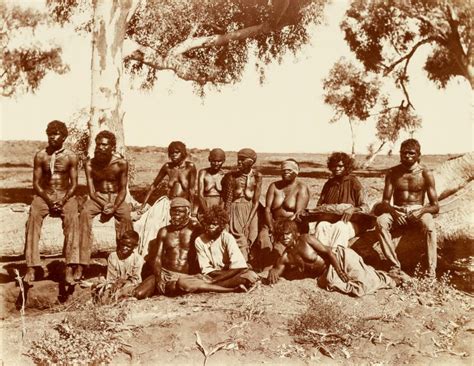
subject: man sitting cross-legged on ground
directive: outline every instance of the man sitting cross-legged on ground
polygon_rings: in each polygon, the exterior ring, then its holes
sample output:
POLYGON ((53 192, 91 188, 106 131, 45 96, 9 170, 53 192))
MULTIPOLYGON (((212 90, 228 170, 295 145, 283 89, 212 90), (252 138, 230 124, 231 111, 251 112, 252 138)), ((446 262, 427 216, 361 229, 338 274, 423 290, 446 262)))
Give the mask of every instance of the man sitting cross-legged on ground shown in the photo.
POLYGON ((401 269, 401 265, 396 253, 396 246, 392 239, 391 228, 405 228, 410 226, 419 227, 425 234, 428 265, 428 275, 434 278, 436 274, 437 256, 437 243, 435 223, 432 215, 439 212, 438 198, 432 173, 424 166, 420 164, 421 149, 418 141, 414 139, 409 139, 402 142, 400 149, 400 164, 390 169, 386 176, 382 202, 375 210, 378 214, 382 213, 377 219, 377 230, 384 255, 392 266, 391 273, 398 275, 403 279, 408 279, 406 274, 401 269), (429 201, 429 205, 424 205, 425 192, 429 201), (393 204, 390 203, 393 195, 393 204))
POLYGON ((385 273, 365 264, 362 259, 354 250, 340 246, 333 252, 332 248, 323 245, 313 236, 306 234, 297 236, 296 224, 291 221, 284 221, 276 223, 276 235, 282 238, 287 248, 282 256, 277 261, 276 265, 270 270, 267 281, 271 284, 276 283, 287 266, 295 266, 309 277, 318 277, 318 285, 328 290, 335 290, 357 296, 362 296, 384 288, 390 288, 396 285, 394 280, 385 273))
POLYGON ((48 215, 61 218, 63 222, 64 240, 64 253, 67 266, 66 271, 66 282, 72 278, 73 266, 79 262, 78 229, 78 208, 74 193, 77 187, 77 173, 78 159, 73 152, 62 146, 68 135, 67 126, 61 121, 52 121, 47 126, 46 133, 48 137, 48 146, 36 154, 34 159, 33 178, 34 197, 30 208, 26 231, 25 256, 27 268, 27 272, 24 278, 24 282, 32 282, 35 278, 35 267, 41 266, 39 244, 41 230, 44 218, 48 215))
POLYGON ((94 217, 100 214, 100 221, 105 222, 114 217, 115 221, 116 240, 118 240, 124 232, 132 228, 131 216, 131 212, 129 204, 125 202, 126 190, 128 178, 128 163, 124 158, 115 153, 116 141, 115 135, 109 131, 100 131, 95 138, 96 145, 93 159, 86 160, 85 171, 89 193, 89 198, 84 205, 79 217, 80 229, 80 263, 74 276, 74 280, 79 280, 82 276, 83 266, 88 265, 90 260, 92 241, 92 221, 94 217))
POLYGON ((170 224, 160 229, 157 236, 156 248, 151 248, 150 255, 155 256, 154 265, 154 274, 148 277, 135 289, 134 294, 136 298, 141 299, 152 296, 155 294, 161 295, 174 296, 189 292, 233 292, 235 289, 213 284, 211 278, 200 274, 192 275, 188 273, 193 272, 193 265, 195 261, 194 239, 200 234, 199 225, 194 221, 190 219, 191 207, 191 203, 187 200, 178 196, 172 200, 170 204, 170 212, 171 220, 170 224))
POLYGON ((225 287, 234 288, 240 286, 251 287, 258 279, 256 273, 248 269, 246 262, 239 248, 235 239, 231 234, 224 230, 229 221, 227 213, 221 206, 213 206, 202 214, 201 223, 205 232, 197 238, 195 244, 197 257, 202 274, 206 275, 212 278, 212 283, 225 287))

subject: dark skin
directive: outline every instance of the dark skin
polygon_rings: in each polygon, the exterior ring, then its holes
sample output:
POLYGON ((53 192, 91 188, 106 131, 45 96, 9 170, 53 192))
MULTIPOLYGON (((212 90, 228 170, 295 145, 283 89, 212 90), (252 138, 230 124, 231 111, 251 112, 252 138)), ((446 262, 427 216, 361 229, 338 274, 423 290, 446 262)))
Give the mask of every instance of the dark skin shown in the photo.
MULTIPOLYGON (((157 235, 157 244, 156 253, 153 270, 154 274, 145 279, 137 288, 133 295, 139 299, 152 296, 155 293, 156 281, 161 278, 161 269, 164 268, 171 271, 185 274, 189 274, 189 255, 197 230, 197 224, 190 220, 190 207, 177 207, 170 210, 171 220, 171 224, 160 229, 157 235)), ((184 292, 204 292, 208 291, 219 292, 231 292, 236 289, 226 288, 213 284, 201 279, 193 278, 182 278, 167 285, 167 294, 174 295, 180 294, 184 292)))
POLYGON ((243 231, 245 236, 249 234, 251 223, 257 211, 262 187, 262 174, 254 170, 254 175, 249 180, 247 185, 247 176, 252 170, 254 164, 254 160, 250 158, 238 157, 238 171, 235 178, 236 182, 233 194, 234 199, 245 197, 246 200, 252 200, 252 208, 243 231))
POLYGON ((96 146, 94 158, 87 161, 85 165, 85 170, 88 189, 90 198, 99 204, 102 208, 103 214, 112 216, 125 199, 128 176, 128 163, 125 159, 119 158, 114 158, 113 153, 115 147, 108 138, 96 139, 96 146), (113 203, 109 202, 98 196, 97 192, 107 194, 118 193, 113 203))
MULTIPOLYGON (((33 173, 33 188, 35 193, 45 201, 49 208, 51 214, 56 215, 61 215, 64 204, 73 196, 78 184, 78 160, 76 155, 71 152, 66 152, 66 156, 61 165, 56 167, 54 174, 51 174, 50 165, 51 157, 54 152, 62 149, 66 136, 62 135, 59 131, 51 131, 47 133, 48 139, 48 146, 45 151, 40 151, 35 155, 33 173), (65 192, 64 196, 58 200, 52 200, 47 193, 58 192, 65 192)), ((27 271, 24 278, 24 282, 32 282, 35 276, 34 267, 28 267, 27 271)), ((69 265, 66 271, 69 274, 72 270, 69 265)))
POLYGON ((295 219, 299 213, 303 212, 306 209, 309 202, 309 190, 306 184, 300 182, 296 179, 297 174, 291 170, 282 170, 282 179, 276 182, 270 184, 266 195, 265 219, 271 233, 273 230, 273 225, 274 221, 284 218, 291 220, 295 219))
MULTIPOLYGON (((292 243, 287 248, 282 256, 278 259, 276 264, 270 271, 267 279, 270 284, 275 284, 279 279, 288 265, 294 265, 298 267, 300 271, 312 271, 318 273, 323 273, 327 266, 332 265, 341 279, 345 282, 349 281, 348 276, 339 265, 333 253, 330 248, 322 244, 312 236, 304 234, 296 238, 292 237, 285 240, 292 243)), ((291 233, 284 233, 285 236, 294 235, 291 233)))
POLYGON ((169 152, 170 161, 164 164, 148 190, 142 205, 141 210, 143 210, 151 195, 157 188, 164 178, 168 176, 168 197, 171 199, 177 197, 181 197, 185 198, 191 202, 194 202, 197 170, 193 162, 185 161, 186 155, 178 149, 175 149, 169 152))
POLYGON ((204 197, 210 197, 214 196, 219 197, 221 193, 222 189, 221 181, 224 175, 222 167, 224 160, 214 159, 209 158, 210 167, 200 170, 198 176, 198 199, 200 207, 204 210, 208 209, 206 201, 205 202, 204 197))
POLYGON ((405 148, 400 151, 400 156, 401 164, 396 166, 386 174, 382 205, 382 210, 391 214, 393 218, 398 225, 406 225, 408 222, 418 220, 425 213, 437 214, 439 210, 438 198, 433 175, 427 168, 419 163, 420 153, 414 148, 405 148), (422 205, 422 207, 411 212, 407 215, 396 210, 394 206, 403 207, 413 205, 422 205), (429 201, 429 205, 424 205, 425 192, 429 201), (390 203, 393 196, 393 205, 390 203))

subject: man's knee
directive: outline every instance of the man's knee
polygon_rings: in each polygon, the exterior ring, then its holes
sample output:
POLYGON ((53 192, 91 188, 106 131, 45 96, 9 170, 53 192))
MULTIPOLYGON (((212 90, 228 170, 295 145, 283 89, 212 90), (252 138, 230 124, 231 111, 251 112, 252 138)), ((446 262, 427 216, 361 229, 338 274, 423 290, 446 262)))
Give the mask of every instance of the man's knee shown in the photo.
POLYGON ((429 213, 425 213, 421 216, 420 221, 421 225, 424 231, 431 232, 435 231, 435 223, 432 214, 429 213))
POLYGON ((379 229, 391 229, 392 224, 393 220, 390 214, 389 213, 385 213, 377 217, 376 222, 376 227, 379 229))

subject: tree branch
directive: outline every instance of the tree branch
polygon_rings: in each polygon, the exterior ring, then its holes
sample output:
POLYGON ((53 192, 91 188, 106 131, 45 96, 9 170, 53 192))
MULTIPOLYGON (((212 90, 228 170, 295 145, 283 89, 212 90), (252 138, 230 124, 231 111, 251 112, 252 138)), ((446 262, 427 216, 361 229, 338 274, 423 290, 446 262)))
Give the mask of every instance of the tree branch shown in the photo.
POLYGON ((391 64, 391 65, 387 66, 384 72, 384 76, 388 75, 396 66, 404 61, 408 63, 411 58, 419 47, 425 44, 427 44, 433 42, 437 40, 436 37, 431 37, 424 39, 415 44, 409 52, 391 64))

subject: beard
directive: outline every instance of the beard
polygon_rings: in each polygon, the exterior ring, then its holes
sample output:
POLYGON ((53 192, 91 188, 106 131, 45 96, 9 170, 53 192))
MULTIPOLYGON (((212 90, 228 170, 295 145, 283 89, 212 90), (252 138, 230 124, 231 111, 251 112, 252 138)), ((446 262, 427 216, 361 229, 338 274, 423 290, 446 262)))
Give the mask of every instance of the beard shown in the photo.
POLYGON ((100 163, 105 163, 109 162, 112 156, 112 154, 110 153, 99 151, 96 150, 94 153, 94 160, 95 160, 100 163))

